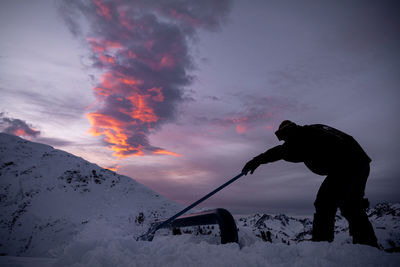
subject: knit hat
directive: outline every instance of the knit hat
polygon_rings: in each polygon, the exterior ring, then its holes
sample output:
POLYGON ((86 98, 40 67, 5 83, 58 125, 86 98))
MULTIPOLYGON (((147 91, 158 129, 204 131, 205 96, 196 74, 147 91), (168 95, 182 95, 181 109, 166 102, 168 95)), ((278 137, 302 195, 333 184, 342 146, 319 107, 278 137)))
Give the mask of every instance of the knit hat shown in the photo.
POLYGON ((293 129, 297 126, 296 124, 289 120, 284 120, 280 125, 278 129, 275 133, 275 134, 278 138, 281 142, 281 140, 285 140, 288 136, 288 135, 291 131, 293 129))

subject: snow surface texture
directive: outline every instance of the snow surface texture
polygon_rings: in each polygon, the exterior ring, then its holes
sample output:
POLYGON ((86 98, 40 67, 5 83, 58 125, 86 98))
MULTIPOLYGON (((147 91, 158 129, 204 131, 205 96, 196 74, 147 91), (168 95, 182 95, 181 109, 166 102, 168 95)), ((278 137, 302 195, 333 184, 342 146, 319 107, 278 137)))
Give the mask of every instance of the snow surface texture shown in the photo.
MULTIPOLYGON (((335 241, 331 243, 323 242, 309 242, 312 223, 309 218, 294 218, 282 214, 278 215, 258 214, 236 219, 239 232, 239 244, 235 243, 220 245, 218 226, 189 227, 181 229, 182 235, 172 235, 172 231, 165 229, 158 231, 152 242, 135 241, 134 238, 145 232, 156 218, 172 216, 183 207, 160 196, 132 179, 101 168, 82 159, 45 145, 30 142, 14 136, 0 134, 0 255, 0 266, 190 266, 400 266, 400 254, 387 252, 363 245, 353 245, 348 235, 347 223, 341 216, 337 216, 335 241)), ((376 230, 380 244, 387 249, 399 248, 400 242, 400 205, 383 203, 368 211, 370 218, 376 230)))
POLYGON ((165 236, 157 237, 151 242, 129 240, 116 238, 108 241, 76 241, 64 249, 64 254, 57 259, 39 258, 0 257, 0 266, 6 267, 29 266, 54 266, 91 267, 108 266, 112 267, 121 266, 175 266, 179 267, 196 266, 225 266, 229 267, 242 266, 278 266, 283 267, 302 266, 306 267, 321 266, 358 266, 362 267, 373 266, 389 266, 398 267, 400 262, 400 254, 383 252, 368 246, 345 244, 338 242, 329 243, 325 242, 318 243, 304 242, 290 246, 283 244, 271 244, 256 240, 253 244, 241 248, 235 243, 220 245, 210 244, 204 241, 196 242, 187 235, 180 236, 165 236))

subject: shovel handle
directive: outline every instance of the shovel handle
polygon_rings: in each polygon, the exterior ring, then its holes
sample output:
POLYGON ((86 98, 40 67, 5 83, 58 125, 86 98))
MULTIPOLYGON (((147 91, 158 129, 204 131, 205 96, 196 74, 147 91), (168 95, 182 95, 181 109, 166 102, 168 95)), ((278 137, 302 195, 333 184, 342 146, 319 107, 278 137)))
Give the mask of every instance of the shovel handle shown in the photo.
POLYGON ((228 181, 217 188, 200 199, 196 201, 176 214, 171 217, 162 223, 154 227, 151 231, 153 233, 159 229, 164 227, 171 223, 174 220, 188 211, 199 204, 218 192, 244 175, 248 174, 246 173, 248 172, 242 172, 236 176, 228 181))

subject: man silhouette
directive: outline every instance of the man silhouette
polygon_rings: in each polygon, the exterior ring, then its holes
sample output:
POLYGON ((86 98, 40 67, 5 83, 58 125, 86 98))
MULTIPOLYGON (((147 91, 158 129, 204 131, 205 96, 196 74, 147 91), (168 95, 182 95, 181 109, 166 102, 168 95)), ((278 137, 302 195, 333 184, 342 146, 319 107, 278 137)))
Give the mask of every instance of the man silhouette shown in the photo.
POLYGON ((286 119, 280 124, 279 128, 275 133, 279 140, 285 142, 281 145, 276 146, 250 160, 244 167, 242 172, 246 173, 250 171, 251 175, 259 165, 277 161, 282 159, 291 162, 303 162, 314 173, 327 176, 320 187, 314 204, 316 211, 314 215, 312 235, 312 241, 327 241, 332 242, 334 238, 334 229, 335 217, 338 207, 349 224, 349 231, 354 243, 363 244, 378 247, 377 239, 372 226, 364 210, 368 207, 368 200, 363 198, 366 184, 370 169, 369 164, 371 160, 354 138, 334 128, 322 124, 300 126, 286 119))

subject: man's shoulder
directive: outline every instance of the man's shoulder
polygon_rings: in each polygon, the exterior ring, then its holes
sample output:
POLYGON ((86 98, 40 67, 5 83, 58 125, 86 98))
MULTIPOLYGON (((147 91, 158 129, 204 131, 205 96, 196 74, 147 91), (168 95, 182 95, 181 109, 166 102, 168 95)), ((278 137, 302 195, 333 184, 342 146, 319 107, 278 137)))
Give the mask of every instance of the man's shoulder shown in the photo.
POLYGON ((325 130, 334 129, 333 127, 323 124, 309 124, 311 125, 306 125, 302 126, 303 128, 310 129, 318 129, 325 130))
POLYGON ((317 130, 322 131, 341 133, 343 133, 343 132, 331 126, 330 126, 323 124, 309 124, 311 125, 307 125, 301 126, 305 129, 317 130))
POLYGON ((341 139, 347 139, 352 138, 351 136, 347 134, 342 131, 330 126, 323 124, 313 124, 309 125, 302 126, 308 131, 310 131, 334 137, 341 139))
POLYGON ((298 131, 299 135, 307 135, 315 133, 319 133, 323 131, 328 131, 330 127, 326 125, 320 124, 309 124, 311 125, 306 125, 300 126, 298 127, 298 131))

